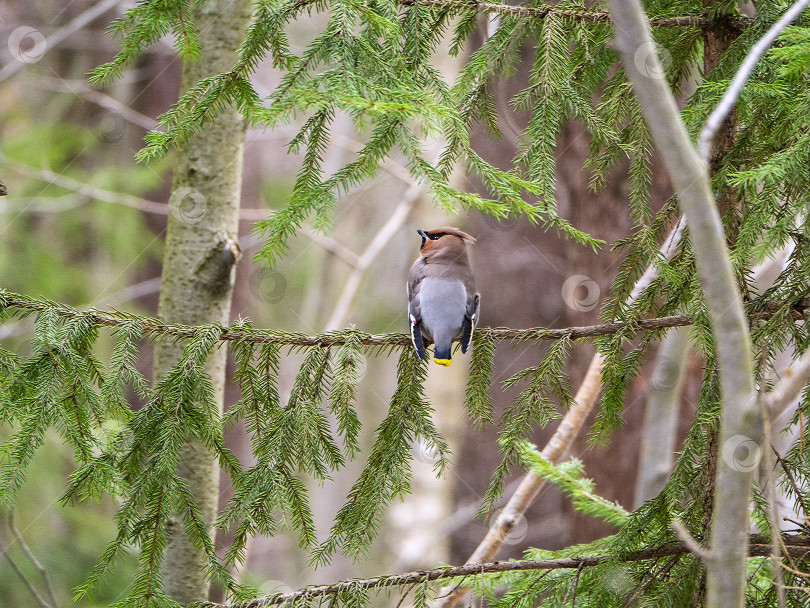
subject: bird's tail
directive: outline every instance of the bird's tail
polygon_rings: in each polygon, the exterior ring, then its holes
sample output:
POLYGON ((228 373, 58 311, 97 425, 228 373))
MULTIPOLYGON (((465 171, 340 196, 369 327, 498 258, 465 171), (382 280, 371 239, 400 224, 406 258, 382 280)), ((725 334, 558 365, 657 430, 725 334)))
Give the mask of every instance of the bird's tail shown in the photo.
POLYGON ((438 364, 445 366, 449 366, 451 363, 451 343, 445 346, 441 346, 437 344, 434 348, 434 361, 438 364))

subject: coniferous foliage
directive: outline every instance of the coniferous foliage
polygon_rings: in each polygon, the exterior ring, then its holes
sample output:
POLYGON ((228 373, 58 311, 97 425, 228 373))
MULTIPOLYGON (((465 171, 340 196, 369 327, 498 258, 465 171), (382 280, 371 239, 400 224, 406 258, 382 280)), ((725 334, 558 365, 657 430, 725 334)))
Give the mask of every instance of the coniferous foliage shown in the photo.
MULTIPOLYGON (((268 240, 261 257, 275 262, 304 221, 326 230, 342 192, 375 174, 382 159, 398 153, 439 206, 451 212, 461 206, 501 218, 519 214, 593 248, 601 244, 557 215, 554 198, 555 140, 568 120, 581 121, 592 139, 587 164, 595 191, 603 188, 619 164, 628 162, 628 212, 634 224, 630 235, 613 245, 625 254, 602 317, 626 325, 596 342, 605 359, 603 399, 592 438, 605 443, 621 424, 624 394, 664 330, 636 331, 639 320, 681 314, 691 317, 691 343, 706 363, 698 408, 671 477, 661 493, 631 514, 595 495, 578 462, 552 467, 524 445, 531 431, 557 417, 573 402, 564 368, 574 339, 559 336, 537 364, 515 374, 503 385, 523 389, 498 421, 503 458, 481 509, 486 512, 502 492, 504 477, 520 463, 563 488, 577 508, 618 528, 615 536, 557 552, 527 551, 529 560, 603 555, 592 567, 516 572, 476 578, 476 587, 498 606, 691 606, 701 601, 703 568, 699 558, 685 551, 626 561, 631 554, 678 543, 671 523, 677 519, 699 543, 707 540, 720 399, 715 346, 687 238, 667 261, 657 248, 680 219, 676 198, 654 213, 650 205, 652 141, 630 86, 610 46, 611 26, 599 11, 572 0, 522 11, 503 6, 492 34, 470 54, 455 84, 446 82, 431 61, 449 35, 450 53, 466 51, 482 15, 462 2, 329 1, 259 0, 234 69, 196 84, 160 119, 163 130, 150 133, 141 160, 164 156, 174 144, 192 136, 228 103, 235 104, 251 124, 268 127, 295 121, 301 126, 288 147, 303 157, 290 203, 259 227, 268 240), (497 137, 500 121, 493 93, 497 80, 515 74, 528 52, 531 56, 529 84, 510 101, 530 116, 513 164, 507 171, 490 165, 470 145, 470 128, 479 123, 497 137), (332 123, 340 113, 350 116, 365 144, 352 161, 329 176, 322 165, 332 123), (265 59, 285 72, 280 85, 267 100, 258 98, 249 77, 265 59), (286 29, 291 22, 320 15, 326 24, 302 51, 293 53, 286 29), (449 173, 460 163, 489 191, 488 197, 457 191, 448 184, 449 173), (426 158, 424 140, 441 137, 446 144, 439 159, 426 158), (631 298, 636 282, 649 265, 660 271, 657 277, 631 298)), ((10 506, 47 431, 54 430, 73 449, 76 466, 63 499, 67 502, 111 496, 119 500, 118 534, 77 594, 86 594, 103 582, 124 552, 136 546, 140 568, 129 599, 156 606, 170 602, 161 593, 159 570, 170 513, 180 512, 189 537, 208 558, 209 575, 238 599, 252 595, 233 580, 226 567, 243 559, 248 537, 293 529, 314 563, 324 563, 338 551, 360 558, 375 536, 388 503, 409 491, 411 445, 420 439, 438 452, 437 473, 447 466, 448 447, 436 428, 422 386, 426 370, 402 335, 371 336, 354 328, 315 336, 258 330, 243 320, 233 326, 178 327, 120 313, 79 312, 55 303, 0 292, 2 320, 36 314, 34 338, 26 355, 0 350, 0 420, 13 431, 0 450, 0 503, 10 506), (224 562, 217 557, 198 509, 175 470, 181 447, 195 441, 214 453, 232 481, 235 494, 216 524, 235 535, 224 562), (368 454, 359 451, 360 422, 354 404, 361 357, 398 354, 397 384, 368 454), (356 457, 366 462, 323 542, 315 537, 306 479, 325 480, 356 457), (211 350, 232 347, 241 399, 222 420, 215 411, 204 363, 211 350), (150 385, 135 368, 143 340, 180 340, 184 356, 170 373, 150 385), (223 428, 239 420, 246 423, 255 464, 246 469, 223 445, 223 428), (278 393, 279 364, 290 351, 300 351, 304 358, 287 402, 278 393), (102 362, 94 352, 101 331, 115 343, 110 361, 102 362), (136 411, 127 401, 130 390, 146 404, 136 411)), ((810 17, 805 14, 758 65, 738 102, 736 138, 715 164, 714 191, 731 191, 738 205, 723 217, 738 279, 748 313, 770 312, 752 321, 752 352, 761 353, 760 371, 768 371, 778 350, 806 351, 807 327, 796 314, 810 291, 806 208, 810 191, 807 57, 810 53, 810 17), (788 260, 771 288, 757 291, 754 267, 785 249, 788 260)), ((757 3, 754 18, 741 14, 735 2, 647 2, 665 72, 649 76, 666 79, 676 95, 702 67, 706 30, 731 24, 737 35, 713 71, 701 75, 696 92, 684 101, 683 119, 695 136, 751 47, 785 9, 777 0, 757 3)), ((149 44, 172 32, 180 57, 191 59, 199 52, 184 0, 137 5, 112 27, 122 42, 120 54, 93 74, 96 83, 117 77, 149 44)), ((473 424, 494 424, 490 393, 495 337, 481 329, 476 332, 466 402, 473 424)), ((781 487, 807 517, 808 451, 804 435, 779 461, 781 487)), ((754 555, 749 562, 748 606, 776 606, 771 560, 754 555)), ((785 560, 788 606, 805 605, 808 591, 806 555, 785 560)), ((331 596, 335 605, 366 605, 371 585, 345 584, 331 596)), ((762 534, 772 534, 762 487, 752 506, 762 534)), ((799 427, 810 413, 810 392, 805 391, 788 428, 799 427)), ((427 577, 416 586, 415 605, 425 605, 431 595, 427 577)))

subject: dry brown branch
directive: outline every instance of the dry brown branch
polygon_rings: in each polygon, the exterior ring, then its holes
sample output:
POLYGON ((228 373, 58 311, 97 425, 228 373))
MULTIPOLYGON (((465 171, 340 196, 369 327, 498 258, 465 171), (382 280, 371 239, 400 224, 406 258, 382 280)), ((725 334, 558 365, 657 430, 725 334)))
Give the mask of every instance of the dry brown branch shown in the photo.
MULTIPOLYGON (((319 597, 333 595, 345 591, 364 589, 379 589, 453 578, 459 578, 492 573, 568 569, 579 569, 596 566, 606 560, 616 560, 616 556, 597 555, 591 556, 539 560, 500 561, 409 572, 403 574, 360 579, 352 579, 332 584, 306 587, 298 591, 226 605, 211 603, 199 604, 200 608, 258 608, 282 604, 304 599, 311 600, 319 597)), ((673 543, 660 547, 630 552, 623 556, 620 561, 633 562, 658 559, 673 556, 681 556, 691 553, 683 543, 673 543)), ((794 557, 805 558, 810 551, 810 538, 792 535, 783 537, 787 553, 794 557)), ((750 558, 770 555, 770 545, 768 539, 761 535, 752 535, 749 552, 750 558)))
MULTIPOLYGON (((103 312, 93 309, 83 312, 59 303, 35 299, 0 289, 0 311, 6 307, 36 314, 49 311, 64 319, 72 319, 88 316, 99 326, 118 327, 135 322, 141 324, 144 334, 183 339, 192 339, 201 328, 197 326, 163 323, 157 319, 137 316, 115 311, 103 312)), ((592 338, 625 332, 628 338, 639 332, 660 330, 690 325, 692 318, 684 315, 643 320, 631 323, 619 322, 557 329, 539 328, 520 329, 484 327, 476 330, 477 335, 485 335, 495 340, 527 341, 592 338)), ((273 343, 294 347, 320 346, 325 347, 340 346, 346 342, 346 336, 339 331, 310 336, 304 334, 255 329, 231 330, 223 327, 219 340, 223 342, 243 342, 261 344, 273 343)), ((361 336, 361 344, 372 347, 405 346, 411 343, 410 337, 403 333, 370 334, 358 332, 361 336)), ((750 314, 748 319, 755 320, 768 319, 782 308, 780 304, 773 303, 764 309, 750 314)), ((802 305, 792 310, 794 320, 805 320, 804 306, 802 305)))

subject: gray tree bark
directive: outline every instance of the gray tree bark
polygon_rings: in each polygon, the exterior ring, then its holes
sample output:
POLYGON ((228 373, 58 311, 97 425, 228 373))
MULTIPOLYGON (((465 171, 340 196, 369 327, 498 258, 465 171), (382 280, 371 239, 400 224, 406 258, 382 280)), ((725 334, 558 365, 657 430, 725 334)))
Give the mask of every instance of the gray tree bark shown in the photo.
MULTIPOLYGON (((229 108, 180 149, 174 168, 158 316, 164 321, 194 325, 229 322, 232 291, 239 252, 237 236, 245 130, 244 122, 235 108, 229 108)), ((192 4, 194 26, 198 29, 202 51, 198 60, 184 63, 181 85, 183 91, 195 85, 200 79, 232 69, 238 47, 248 26, 251 12, 249 0, 210 0, 192 4)), ((195 550, 185 533, 181 518, 175 516, 168 524, 168 539, 162 572, 165 592, 182 606, 208 599, 209 583, 206 579, 205 557, 195 550)), ((177 473, 186 481, 198 504, 206 522, 213 522, 218 508, 219 486, 219 466, 211 454, 199 444, 191 443, 185 447, 177 473)), ((220 349, 212 353, 207 365, 220 413, 223 403, 226 350, 220 349)), ((182 347, 169 343, 157 343, 152 374, 157 381, 180 359, 182 347)))
POLYGON ((636 508, 659 493, 665 485, 672 471, 674 462, 675 439, 677 432, 682 391, 689 350, 688 328, 675 328, 668 333, 663 341, 656 359, 655 368, 652 374, 641 437, 642 441, 634 503, 636 508))
POLYGON ((645 15, 638 0, 610 0, 610 10, 616 36, 615 43, 657 147, 661 153, 688 222, 689 234, 716 344, 720 375, 722 410, 719 441, 724 458, 718 461, 711 534, 711 549, 707 557, 707 607, 712 608, 742 608, 745 600, 746 564, 748 552, 749 508, 752 492, 752 468, 734 466, 733 458, 725 456, 740 440, 752 442, 761 435, 761 419, 753 379, 753 366, 748 330, 741 299, 734 277, 722 227, 709 181, 708 166, 692 146, 666 82, 641 71, 641 67, 652 64, 662 73, 645 15))

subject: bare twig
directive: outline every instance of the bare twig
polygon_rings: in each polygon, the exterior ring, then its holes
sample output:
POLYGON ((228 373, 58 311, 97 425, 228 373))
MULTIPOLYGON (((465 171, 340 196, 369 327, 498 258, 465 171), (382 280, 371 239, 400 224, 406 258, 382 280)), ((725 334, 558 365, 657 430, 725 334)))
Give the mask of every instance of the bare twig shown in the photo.
POLYGON ((47 77, 43 77, 37 80, 43 87, 57 92, 72 93, 78 95, 120 117, 132 124, 147 130, 155 129, 157 125, 156 120, 135 110, 114 98, 106 94, 92 88, 84 80, 69 80, 47 77))
POLYGON ((735 75, 731 83, 715 109, 708 118, 697 140, 697 149, 699 154, 704 160, 708 160, 710 151, 711 141, 723 121, 735 105, 741 91, 747 80, 761 57, 770 47, 782 31, 800 15, 810 0, 797 0, 784 14, 751 49, 735 75))
MULTIPOLYGON (((792 473, 774 446, 770 446, 776 460, 782 469, 801 507, 803 516, 806 518, 810 517, 810 505, 806 502, 806 498, 803 491, 799 487, 792 473)), ((783 520, 789 521, 801 527, 802 525, 784 516, 783 520)))
POLYGON ((0 540, 0 552, 6 559, 15 575, 21 580, 23 584, 32 596, 42 608, 57 608, 56 604, 51 605, 38 592, 31 582, 15 563, 4 544, 0 540))
POLYGON ((774 412, 780 411, 789 406, 797 400, 803 388, 810 380, 810 350, 808 350, 789 366, 783 374, 781 379, 770 392, 765 395, 765 405, 769 411, 774 412))
POLYGON ((696 539, 692 536, 681 521, 675 518, 671 523, 670 526, 689 551, 703 561, 707 559, 709 555, 707 550, 698 543, 696 539))
MULTIPOLYGON (((121 4, 121 0, 103 0, 85 11, 63 26, 55 31, 45 39, 45 49, 51 49, 58 45, 71 35, 80 30, 97 18, 112 9, 121 4)), ((21 61, 11 61, 0 72, 0 82, 4 81, 28 64, 21 61)))
POLYGON ((388 220, 382 227, 371 241, 362 254, 358 257, 353 269, 345 284, 334 310, 326 325, 326 330, 331 331, 341 328, 345 323, 351 303, 355 296, 364 275, 371 264, 406 220, 422 192, 422 188, 414 182, 404 194, 400 202, 388 220))
POLYGON ((8 512, 8 525, 11 532, 19 546, 27 558, 39 574, 42 579, 44 587, 50 601, 50 605, 57 607, 58 603, 55 597, 46 569, 37 559, 30 549, 19 531, 16 527, 14 519, 14 512, 13 509, 8 512))
POLYGON ((342 261, 351 267, 356 268, 359 262, 359 256, 336 240, 326 235, 317 232, 308 228, 304 228, 301 232, 305 236, 342 261))
MULTIPOLYGON (((148 200, 124 193, 109 191, 54 172, 48 169, 36 169, 25 164, 17 162, 0 153, 0 159, 15 171, 33 179, 38 179, 95 200, 137 209, 143 212, 158 215, 170 215, 170 209, 168 204, 148 200)), ((273 212, 265 209, 240 209, 240 220, 247 221, 256 221, 266 219, 273 212)))

